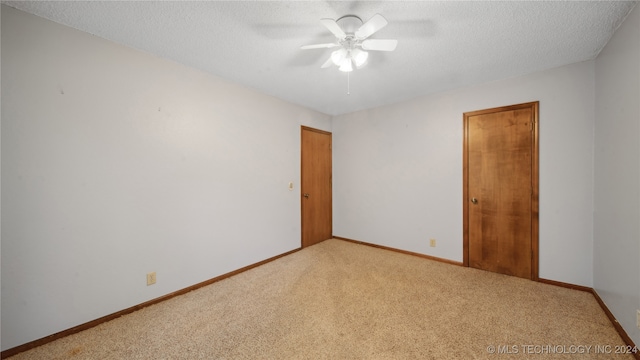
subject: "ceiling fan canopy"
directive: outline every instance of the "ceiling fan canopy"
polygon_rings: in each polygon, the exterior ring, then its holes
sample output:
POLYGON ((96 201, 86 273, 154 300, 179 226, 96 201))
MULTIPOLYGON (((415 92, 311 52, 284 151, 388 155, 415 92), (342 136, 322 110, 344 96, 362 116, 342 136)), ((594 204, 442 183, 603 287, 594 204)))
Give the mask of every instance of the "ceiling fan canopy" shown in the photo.
POLYGON ((372 35, 384 27, 389 23, 381 14, 377 14, 365 23, 358 16, 352 15, 346 15, 336 20, 326 18, 319 21, 336 37, 337 42, 302 46, 301 49, 308 49, 331 48, 340 47, 340 49, 333 51, 330 57, 320 68, 326 68, 332 65, 338 66, 340 71, 346 72, 350 72, 357 68, 364 66, 368 58, 369 54, 366 50, 371 51, 394 51, 397 45, 397 40, 393 39, 367 39, 372 35))

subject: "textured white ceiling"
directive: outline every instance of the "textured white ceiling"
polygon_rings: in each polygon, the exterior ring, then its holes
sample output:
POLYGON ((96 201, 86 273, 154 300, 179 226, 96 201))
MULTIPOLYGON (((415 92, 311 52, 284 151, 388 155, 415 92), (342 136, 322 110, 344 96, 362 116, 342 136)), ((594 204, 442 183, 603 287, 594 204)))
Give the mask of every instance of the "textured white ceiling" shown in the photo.
POLYGON ((68 2, 32 1, 2 1, 2 3, 119 43, 198 68, 274 96, 332 115, 342 114, 392 103, 431 93, 520 75, 594 58, 637 2, 606 1, 588 2, 543 1, 507 2, 481 1, 468 2, 448 1, 341 1, 337 2, 303 1, 117 1, 82 1, 68 2), (367 66, 350 74, 351 95, 347 95, 347 75, 334 68, 320 69, 320 65, 329 57, 330 49, 300 50, 300 45, 331 42, 335 39, 318 21, 322 18, 336 18, 353 13, 365 21, 380 12, 390 24, 370 38, 394 38, 400 41, 395 52, 371 52, 367 66))

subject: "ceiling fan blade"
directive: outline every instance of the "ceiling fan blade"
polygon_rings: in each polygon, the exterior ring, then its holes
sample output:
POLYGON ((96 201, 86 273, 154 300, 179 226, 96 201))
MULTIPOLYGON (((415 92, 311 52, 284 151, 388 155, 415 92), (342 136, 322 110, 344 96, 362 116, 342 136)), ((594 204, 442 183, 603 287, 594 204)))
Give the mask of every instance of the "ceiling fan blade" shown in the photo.
POLYGON ((383 51, 394 51, 397 45, 398 41, 394 39, 370 39, 362 41, 362 49, 366 50, 383 51))
POLYGON ((331 57, 329 57, 329 59, 320 67, 322 68, 326 68, 331 66, 332 64, 333 66, 333 62, 331 57))
POLYGON ((340 27, 336 22, 335 20, 326 18, 320 20, 322 24, 340 40, 344 40, 346 38, 346 34, 340 27))
POLYGON ((336 43, 327 43, 323 44, 307 45, 301 46, 301 49, 311 49, 328 48, 332 48, 340 45, 336 43))
POLYGON ((369 20, 360 27, 355 33, 356 38, 361 40, 366 38, 384 27, 388 24, 387 20, 380 14, 376 14, 369 20))

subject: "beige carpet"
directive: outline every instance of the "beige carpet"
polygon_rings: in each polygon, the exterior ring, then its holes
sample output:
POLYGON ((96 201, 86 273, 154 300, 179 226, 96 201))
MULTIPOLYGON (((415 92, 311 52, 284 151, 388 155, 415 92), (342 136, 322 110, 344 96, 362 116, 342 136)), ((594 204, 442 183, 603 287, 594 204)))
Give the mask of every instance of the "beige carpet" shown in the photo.
POLYGON ((591 294, 463 267, 431 261, 416 257, 338 240, 329 240, 225 280, 12 357, 17 359, 533 359, 634 359, 631 355, 610 354, 623 342, 591 294))

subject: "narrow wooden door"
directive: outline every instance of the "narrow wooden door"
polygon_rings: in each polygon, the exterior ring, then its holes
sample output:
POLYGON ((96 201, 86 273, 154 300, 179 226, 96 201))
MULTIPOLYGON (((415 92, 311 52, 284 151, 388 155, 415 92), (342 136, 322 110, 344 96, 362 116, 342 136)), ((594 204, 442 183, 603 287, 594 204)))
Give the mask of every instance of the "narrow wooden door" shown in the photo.
POLYGON ((465 255, 463 259, 465 265, 494 272, 530 279, 538 279, 538 139, 537 134, 538 102, 464 113, 465 138, 464 145, 464 247, 465 255))
POLYGON ((331 238, 332 232, 332 164, 331 133, 302 126, 301 141, 301 183, 302 247, 306 247, 331 238))

